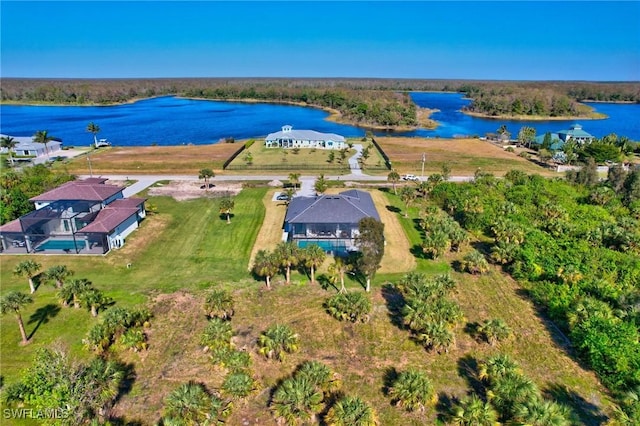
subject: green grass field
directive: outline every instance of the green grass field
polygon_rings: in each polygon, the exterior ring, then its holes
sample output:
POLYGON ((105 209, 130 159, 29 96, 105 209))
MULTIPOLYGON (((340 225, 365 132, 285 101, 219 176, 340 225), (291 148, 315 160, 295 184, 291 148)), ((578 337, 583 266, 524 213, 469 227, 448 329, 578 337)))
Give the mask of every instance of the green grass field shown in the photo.
MULTIPOLYGON (((461 397, 474 385, 473 367, 478 361, 498 352, 507 352, 522 365, 525 372, 543 389, 548 389, 573 408, 583 424, 597 425, 599 415, 610 410, 610 400, 592 372, 586 371, 573 359, 570 348, 562 344, 562 337, 523 294, 517 283, 495 269, 480 278, 455 272, 449 265, 465 253, 448 255, 436 262, 419 257, 416 269, 430 274, 451 272, 459 283, 454 298, 462 306, 468 324, 496 317, 502 317, 515 332, 513 339, 494 347, 475 340, 459 326, 456 332, 457 345, 447 354, 429 353, 410 339, 408 332, 393 324, 390 308, 392 301, 386 285, 399 279, 402 274, 378 275, 374 281, 372 296, 374 307, 369 324, 339 323, 324 312, 322 301, 336 291, 309 285, 305 275, 294 272, 292 285, 284 286, 282 277, 274 278, 274 291, 264 291, 264 282, 254 280, 246 269, 252 247, 265 214, 263 199, 267 188, 244 189, 237 198, 231 225, 221 218, 215 200, 207 199, 179 202, 163 197, 152 197, 149 202, 158 208, 128 240, 124 248, 103 257, 49 256, 29 256, 47 267, 65 263, 80 277, 88 278, 121 306, 146 305, 155 313, 149 331, 149 349, 141 354, 118 351, 119 358, 134 364, 137 377, 131 392, 123 396, 116 406, 116 413, 151 425, 159 419, 165 394, 187 380, 201 380, 213 389, 220 385, 224 373, 212 365, 197 343, 206 320, 201 309, 203 291, 210 283, 232 290, 236 304, 236 314, 232 321, 236 345, 252 354, 254 378, 259 382, 257 391, 245 401, 236 404, 228 424, 242 424, 246 418, 253 424, 275 425, 275 421, 266 406, 270 389, 277 381, 290 374, 300 362, 313 359, 324 362, 341 376, 345 392, 359 395, 374 405, 382 425, 435 424, 438 411, 432 407, 425 413, 408 413, 392 406, 383 391, 385 376, 391 369, 419 368, 427 372, 441 398, 461 397), (301 337, 301 351, 282 363, 261 359, 256 352, 256 340, 262 331, 275 322, 289 324, 301 337)), ((90 357, 80 341, 96 321, 88 312, 59 306, 52 285, 42 285, 35 294, 35 302, 23 312, 28 334, 34 332, 32 343, 22 348, 15 318, 9 314, 0 320, 2 356, 0 362, 4 385, 13 383, 30 364, 36 349, 56 343, 67 347, 76 358, 90 357)), ((414 225, 418 207, 411 208, 409 218, 402 217, 404 206, 396 195, 385 191, 386 205, 399 209, 399 219, 412 246, 420 244, 420 234, 414 225)), ((13 289, 28 291, 26 279, 13 276, 11 270, 26 256, 1 256, 2 293, 13 289)), ((362 291, 360 284, 349 279, 347 285, 351 290, 362 291)))

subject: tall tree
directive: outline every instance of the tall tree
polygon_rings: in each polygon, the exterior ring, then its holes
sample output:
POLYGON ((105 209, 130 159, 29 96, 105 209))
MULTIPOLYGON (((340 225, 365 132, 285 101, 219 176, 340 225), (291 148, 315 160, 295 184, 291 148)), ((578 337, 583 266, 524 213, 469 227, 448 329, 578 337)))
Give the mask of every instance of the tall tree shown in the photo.
POLYGON ((326 258, 326 253, 321 247, 316 244, 311 244, 302 250, 302 257, 304 261, 305 266, 310 267, 310 273, 311 283, 315 285, 315 272, 317 268, 321 266, 324 262, 326 258))
POLYGON ((384 224, 374 218, 367 217, 360 220, 359 225, 359 234, 356 239, 356 244, 361 254, 358 258, 357 265, 358 270, 366 277, 366 291, 369 292, 371 281, 375 275, 376 271, 380 268, 380 263, 384 254, 384 248, 385 244, 384 235, 384 224))
POLYGON ((17 146, 17 141, 15 141, 13 137, 8 136, 4 136, 0 138, 0 146, 7 149, 10 163, 13 167, 14 163, 12 150, 17 146))
POLYGON ((344 274, 351 271, 354 267, 352 265, 346 262, 340 257, 334 257, 334 261, 329 267, 329 273, 331 274, 333 283, 337 282, 339 278, 341 285, 340 292, 342 293, 346 291, 344 279, 344 274))
POLYGON ((300 184, 300 173, 291 173, 288 175, 290 183, 293 184, 295 189, 297 189, 299 184, 300 184))
POLYGON ((74 271, 70 270, 66 265, 55 265, 46 270, 44 274, 47 279, 54 282, 57 289, 60 289, 63 285, 65 279, 73 275, 74 271))
POLYGON ((328 188, 328 184, 324 176, 324 174, 320 174, 318 178, 316 180, 314 184, 314 188, 317 194, 324 194, 328 188))
POLYGON ((40 130, 42 131, 37 131, 35 135, 33 137, 34 142, 44 144, 47 157, 49 157, 48 144, 50 142, 53 140, 53 137, 48 134, 48 131, 44 130, 40 130))
POLYGON ((534 141, 536 136, 536 132, 535 128, 527 126, 523 126, 520 130, 518 134, 518 143, 529 148, 534 141))
POLYGON ((394 194, 397 195, 397 190, 396 185, 399 181, 400 180, 400 176, 397 171, 393 170, 388 174, 387 179, 388 182, 392 183, 394 194))
POLYGON ((35 293, 35 286, 33 280, 33 278, 37 275, 42 265, 32 260, 27 260, 18 264, 15 268, 13 272, 15 275, 22 276, 26 276, 28 279, 31 294, 35 293))
POLYGON ((28 340, 21 315, 21 310, 26 304, 33 303, 33 299, 31 296, 21 292, 15 291, 10 291, 0 299, 0 313, 3 315, 13 311, 16 316, 22 339, 22 344, 27 344, 28 340))
POLYGON ((99 126, 93 122, 89 122, 86 129, 88 133, 89 132, 93 134, 94 138, 94 145, 97 149, 98 145, 97 135, 100 131, 101 130, 99 126))
POLYGON ((226 218, 227 224, 231 224, 230 218, 231 212, 235 206, 235 203, 233 199, 228 197, 226 198, 221 199, 219 208, 221 214, 225 214, 226 218))
POLYGON ((300 255, 298 246, 293 242, 280 242, 276 247, 274 251, 274 255, 277 260, 282 267, 285 268, 286 280, 286 284, 290 284, 291 280, 291 268, 299 263, 300 259, 300 255))
POLYGON ((81 294, 86 291, 92 288, 92 283, 86 279, 75 279, 71 281, 65 283, 59 291, 58 295, 64 306, 68 306, 72 301, 75 308, 80 308, 80 304, 81 294))
POLYGON ((90 310, 92 316, 95 317, 97 316, 99 311, 103 309, 114 302, 110 297, 104 295, 101 291, 95 288, 88 288, 80 293, 78 296, 78 301, 83 305, 90 310))
POLYGON ((408 219, 408 210, 411 204, 416 198, 416 191, 414 187, 406 186, 401 189, 400 197, 405 205, 404 217, 408 219))
POLYGON ((265 250, 259 250, 257 253, 254 261, 253 270, 256 274, 265 278, 266 285, 267 289, 271 289, 270 279, 277 273, 280 268, 280 264, 274 253, 271 253, 265 250))
POLYGON ((207 190, 210 188, 209 179, 216 176, 212 169, 204 168, 199 171, 199 174, 198 179, 203 179, 205 183, 205 190, 209 191, 207 190))

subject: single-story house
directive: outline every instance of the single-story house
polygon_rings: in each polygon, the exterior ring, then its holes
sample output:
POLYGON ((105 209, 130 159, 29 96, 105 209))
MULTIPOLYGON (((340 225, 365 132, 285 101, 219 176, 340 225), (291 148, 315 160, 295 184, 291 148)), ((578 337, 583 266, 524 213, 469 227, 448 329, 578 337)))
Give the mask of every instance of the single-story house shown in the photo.
POLYGON ((268 148, 308 148, 331 149, 342 149, 348 146, 344 137, 340 135, 329 133, 323 133, 312 130, 295 130, 289 125, 284 125, 282 130, 274 133, 270 133, 265 139, 265 146, 268 148))
POLYGON ((344 255, 352 251, 357 251, 357 245, 355 240, 359 233, 359 221, 364 218, 369 217, 381 220, 370 195, 370 193, 356 189, 344 191, 336 195, 324 195, 312 197, 294 197, 288 207, 284 223, 284 240, 295 241, 298 246, 303 248, 312 244, 317 244, 326 251, 340 255, 344 255))
MULTIPOLYGON (((574 141, 576 144, 581 145, 588 144, 594 141, 596 138, 582 129, 582 126, 578 124, 572 124, 568 130, 562 130, 554 133, 550 133, 551 141, 550 149, 554 151, 563 149, 564 144, 570 141, 574 141)), ((538 145, 544 144, 545 134, 536 137, 534 143, 538 145)))
POLYGON ((0 227, 0 241, 2 251, 6 253, 28 253, 59 254, 63 253, 84 254, 103 254, 114 248, 118 248, 123 245, 127 236, 136 229, 146 215, 143 198, 123 198, 124 187, 106 184, 106 179, 98 178, 89 178, 84 180, 72 181, 30 199, 35 204, 35 210, 19 218, 0 227))
MULTIPOLYGON (((44 155, 48 152, 49 154, 62 150, 62 142, 52 140, 46 144, 46 149, 44 144, 38 143, 33 141, 33 136, 27 137, 12 137, 17 144, 12 151, 15 156, 36 157, 44 155)), ((8 152, 7 148, 0 148, 0 152, 4 153, 8 152)), ((0 135, 0 137, 9 137, 6 135, 0 135)))

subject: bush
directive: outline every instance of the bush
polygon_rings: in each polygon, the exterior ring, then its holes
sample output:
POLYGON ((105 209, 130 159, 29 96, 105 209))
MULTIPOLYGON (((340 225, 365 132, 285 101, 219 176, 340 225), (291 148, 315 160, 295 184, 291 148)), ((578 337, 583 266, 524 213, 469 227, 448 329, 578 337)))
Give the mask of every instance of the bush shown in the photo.
POLYGON ((364 294, 360 292, 347 292, 337 294, 326 300, 324 305, 330 315, 341 321, 362 322, 368 322, 372 306, 371 300, 364 294))

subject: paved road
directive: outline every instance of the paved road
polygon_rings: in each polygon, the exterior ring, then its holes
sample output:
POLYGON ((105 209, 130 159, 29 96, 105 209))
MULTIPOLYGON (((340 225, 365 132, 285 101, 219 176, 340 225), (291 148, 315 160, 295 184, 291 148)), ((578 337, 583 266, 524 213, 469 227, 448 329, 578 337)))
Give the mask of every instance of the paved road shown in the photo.
MULTIPOLYGON (((136 181, 133 185, 129 186, 124 192, 125 197, 129 197, 138 193, 152 185, 158 181, 166 180, 199 181, 196 175, 116 175, 106 174, 99 176, 113 180, 125 181, 128 180, 136 181)), ((228 181, 273 180, 288 180, 288 175, 218 175, 211 179, 211 183, 228 181)), ((326 179, 330 180, 380 182, 387 182, 387 176, 373 176, 360 174, 353 173, 347 175, 331 176, 326 176, 326 179)), ((301 176, 302 185, 305 189, 304 195, 311 188, 312 192, 316 176, 301 176)), ((455 182, 473 181, 473 176, 452 176, 449 180, 455 182)), ((82 175, 78 178, 88 178, 90 175, 82 175)))

